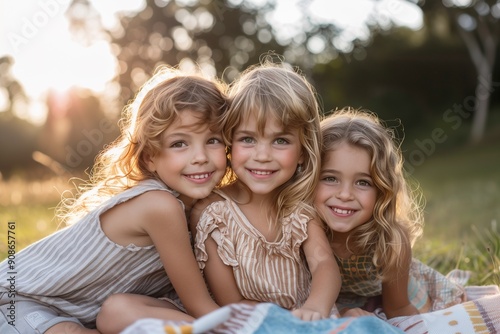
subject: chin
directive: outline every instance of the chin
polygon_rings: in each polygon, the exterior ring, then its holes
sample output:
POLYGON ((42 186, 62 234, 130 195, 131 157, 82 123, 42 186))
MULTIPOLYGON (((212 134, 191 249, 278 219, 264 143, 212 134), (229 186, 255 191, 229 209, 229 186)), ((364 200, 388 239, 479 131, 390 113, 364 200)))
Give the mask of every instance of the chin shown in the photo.
POLYGON ((197 192, 190 195, 189 196, 193 199, 197 199, 197 200, 205 198, 209 195, 210 195, 211 191, 211 190, 209 191, 197 192))

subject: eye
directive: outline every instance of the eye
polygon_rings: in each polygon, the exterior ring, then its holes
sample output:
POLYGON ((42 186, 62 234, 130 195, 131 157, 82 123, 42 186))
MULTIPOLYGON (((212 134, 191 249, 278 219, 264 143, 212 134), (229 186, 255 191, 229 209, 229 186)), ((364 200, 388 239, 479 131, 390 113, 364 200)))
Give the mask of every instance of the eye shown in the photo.
POLYGON ((242 142, 247 144, 251 144, 254 143, 254 139, 251 137, 243 137, 239 140, 242 142))
POLYGON ((276 144, 280 145, 284 145, 289 143, 289 141, 283 138, 277 138, 275 141, 276 144))
POLYGON ((179 148, 187 146, 187 145, 188 144, 183 141, 178 141, 173 143, 169 146, 172 148, 179 148))
POLYGON ((371 182, 367 180, 360 180, 356 182, 358 186, 359 185, 365 187, 371 187, 371 182))
POLYGON ((218 144, 222 143, 222 140, 220 138, 214 137, 215 138, 210 138, 207 143, 210 144, 218 144))
POLYGON ((337 182, 337 178, 333 176, 326 176, 322 178, 321 181, 327 182, 329 183, 333 183, 337 182))

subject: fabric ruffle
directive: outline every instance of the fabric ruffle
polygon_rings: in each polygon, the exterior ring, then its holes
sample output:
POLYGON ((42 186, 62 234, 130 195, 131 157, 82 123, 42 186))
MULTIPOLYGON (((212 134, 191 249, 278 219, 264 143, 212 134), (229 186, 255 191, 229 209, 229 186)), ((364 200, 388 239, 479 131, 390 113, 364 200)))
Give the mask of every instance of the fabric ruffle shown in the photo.
POLYGON ((205 263, 208 259, 208 255, 206 251, 205 243, 207 239, 211 234, 218 246, 218 253, 220 258, 226 265, 233 266, 239 266, 236 257, 235 248, 233 242, 225 236, 228 234, 228 227, 227 223, 229 218, 229 214, 227 210, 225 210, 225 201, 219 201, 211 204, 205 209, 197 225, 197 231, 194 250, 196 258, 199 264, 200 269, 204 269, 205 263))
POLYGON ((217 201, 209 205, 204 211, 197 226, 197 232, 195 244, 195 255, 201 269, 204 269, 208 256, 205 243, 210 234, 218 246, 218 254, 222 261, 227 265, 234 267, 238 267, 238 262, 235 249, 234 240, 253 239, 258 239, 257 246, 269 256, 277 254, 290 258, 298 262, 302 261, 300 247, 307 238, 307 225, 310 219, 307 215, 295 212, 284 218, 282 222, 282 235, 277 242, 269 242, 255 229, 248 234, 244 232, 240 226, 241 222, 233 223, 238 220, 232 213, 228 205, 231 205, 226 201, 217 201))

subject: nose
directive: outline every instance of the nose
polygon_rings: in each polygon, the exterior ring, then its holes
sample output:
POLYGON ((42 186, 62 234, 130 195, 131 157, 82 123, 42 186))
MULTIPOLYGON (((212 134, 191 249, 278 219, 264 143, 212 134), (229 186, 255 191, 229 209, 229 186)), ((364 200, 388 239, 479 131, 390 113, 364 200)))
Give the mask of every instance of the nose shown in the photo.
POLYGON ((338 191, 336 195, 337 198, 343 201, 348 201, 352 199, 352 189, 350 184, 345 183, 339 185, 338 191))
POLYGON ((260 143, 255 146, 255 153, 254 157, 256 161, 270 161, 272 156, 270 146, 265 143, 260 143))
POLYGON ((194 151, 192 160, 192 164, 203 164, 208 162, 208 155, 205 146, 198 146, 194 148, 194 151))

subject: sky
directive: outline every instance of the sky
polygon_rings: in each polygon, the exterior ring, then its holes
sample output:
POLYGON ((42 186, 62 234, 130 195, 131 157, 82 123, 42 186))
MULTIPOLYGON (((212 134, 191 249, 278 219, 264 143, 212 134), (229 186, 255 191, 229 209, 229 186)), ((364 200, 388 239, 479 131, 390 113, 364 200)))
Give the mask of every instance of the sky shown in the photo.
MULTIPOLYGON (((87 47, 77 43, 70 34, 65 12, 71 0, 28 0, 16 1, 0 0, 0 57, 10 54, 14 59, 12 74, 24 87, 32 102, 19 116, 28 119, 36 124, 42 124, 45 118, 44 94, 50 89, 62 92, 73 86, 88 88, 97 93, 109 88, 108 84, 115 75, 116 63, 109 45, 103 40, 98 40, 87 47)), ((268 18, 274 25, 279 37, 287 38, 304 28, 297 24, 306 10, 316 22, 332 22, 343 28, 343 32, 335 41, 337 48, 348 50, 350 40, 357 38, 365 39, 369 37, 369 32, 365 24, 371 13, 377 9, 382 24, 391 22, 417 30, 422 26, 422 14, 419 8, 405 0, 378 0, 376 8, 374 0, 313 0, 307 8, 302 8, 299 0, 277 0, 277 8, 268 18)), ((135 13, 144 6, 143 0, 90 0, 101 17, 104 27, 111 28, 118 23, 116 16, 118 12, 135 13)), ((317 39, 309 47, 321 52, 323 40, 317 39)), ((5 91, 0 90, 0 110, 5 105, 6 97, 5 91)), ((259 5, 267 0, 247 0, 259 5)), ((188 3, 196 0, 181 0, 188 3)), ((235 4, 243 0, 232 0, 235 4)))

